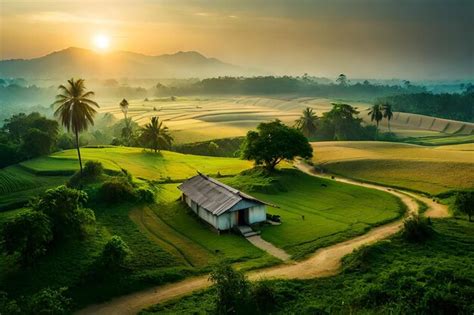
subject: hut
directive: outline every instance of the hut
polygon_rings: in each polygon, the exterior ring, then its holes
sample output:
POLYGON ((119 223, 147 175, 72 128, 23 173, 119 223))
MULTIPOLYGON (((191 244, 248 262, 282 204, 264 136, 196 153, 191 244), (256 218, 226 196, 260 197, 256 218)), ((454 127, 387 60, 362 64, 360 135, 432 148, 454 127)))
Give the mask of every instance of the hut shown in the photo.
POLYGON ((234 227, 245 226, 256 223, 266 221, 266 203, 255 198, 205 175, 199 174, 185 181, 178 187, 182 194, 182 199, 196 215, 219 231, 229 230, 234 227))

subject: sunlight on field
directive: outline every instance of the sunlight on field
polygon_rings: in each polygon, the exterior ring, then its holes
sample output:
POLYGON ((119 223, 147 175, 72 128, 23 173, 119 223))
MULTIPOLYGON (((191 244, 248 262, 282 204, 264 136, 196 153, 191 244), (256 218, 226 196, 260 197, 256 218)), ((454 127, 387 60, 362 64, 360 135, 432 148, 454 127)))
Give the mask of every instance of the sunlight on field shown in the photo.
MULTIPOLYGON (((251 162, 233 158, 225 158, 188 155, 166 151, 155 153, 149 151, 145 151, 141 148, 115 147, 109 147, 105 148, 82 148, 81 153, 84 161, 91 160, 99 160, 107 170, 120 171, 122 168, 128 170, 134 176, 148 179, 163 180, 182 180, 194 175, 199 171, 206 174, 217 174, 218 172, 223 175, 235 174, 252 166, 251 162)), ((47 157, 42 157, 21 163, 22 166, 39 174, 43 173, 63 171, 68 171, 73 172, 78 170, 77 154, 75 150, 67 150, 55 153, 47 157)))
POLYGON ((423 147, 415 145, 397 143, 360 141, 362 142, 313 142, 314 156, 313 161, 320 166, 332 172, 346 176, 364 180, 377 182, 393 186, 403 187, 433 194, 437 194, 451 190, 474 188, 474 161, 472 151, 472 144, 453 145, 446 147, 423 147))

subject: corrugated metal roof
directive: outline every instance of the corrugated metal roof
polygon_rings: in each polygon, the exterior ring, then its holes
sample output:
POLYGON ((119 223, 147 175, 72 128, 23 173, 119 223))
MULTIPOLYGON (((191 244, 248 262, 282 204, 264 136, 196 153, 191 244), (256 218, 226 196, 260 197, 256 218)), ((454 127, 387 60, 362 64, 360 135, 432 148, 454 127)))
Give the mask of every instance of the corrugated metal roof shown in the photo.
POLYGON ((235 205, 244 199, 261 204, 268 204, 247 194, 243 193, 236 189, 222 183, 214 179, 199 173, 199 174, 183 182, 178 188, 196 203, 200 206, 206 209, 215 215, 221 215, 230 209, 235 205))

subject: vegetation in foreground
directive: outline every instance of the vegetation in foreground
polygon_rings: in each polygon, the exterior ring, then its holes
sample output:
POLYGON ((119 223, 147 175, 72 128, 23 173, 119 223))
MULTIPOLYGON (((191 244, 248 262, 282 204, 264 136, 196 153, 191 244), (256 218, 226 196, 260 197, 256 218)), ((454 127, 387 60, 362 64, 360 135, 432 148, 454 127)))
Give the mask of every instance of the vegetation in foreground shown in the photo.
MULTIPOLYGON (((369 247, 364 247, 345 258, 343 262, 343 271, 339 275, 323 279, 286 281, 282 280, 265 281, 265 290, 258 295, 272 302, 269 309, 252 308, 252 313, 269 314, 405 314, 409 313, 424 314, 471 314, 474 310, 472 298, 474 294, 474 276, 472 262, 474 258, 474 225, 466 220, 453 218, 432 221, 433 234, 422 242, 408 241, 401 233, 390 239, 369 247)), ((141 314, 169 314, 184 313, 215 314, 220 312, 216 302, 220 300, 219 288, 217 287, 144 310, 141 314)), ((253 294, 253 299, 231 301, 242 306, 256 298, 253 294)))

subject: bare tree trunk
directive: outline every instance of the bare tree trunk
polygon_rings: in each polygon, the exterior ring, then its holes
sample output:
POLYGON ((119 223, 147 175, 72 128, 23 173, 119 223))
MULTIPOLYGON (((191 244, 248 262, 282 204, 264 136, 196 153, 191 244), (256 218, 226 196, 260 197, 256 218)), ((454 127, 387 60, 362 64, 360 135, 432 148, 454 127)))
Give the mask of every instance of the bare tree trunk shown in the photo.
POLYGON ((391 133, 390 120, 389 118, 388 120, 388 125, 389 133, 391 133))
POLYGON ((76 130, 75 135, 76 141, 76 145, 78 156, 80 167, 80 173, 82 177, 82 172, 83 172, 81 156, 80 151, 79 142, 78 133, 76 130))

